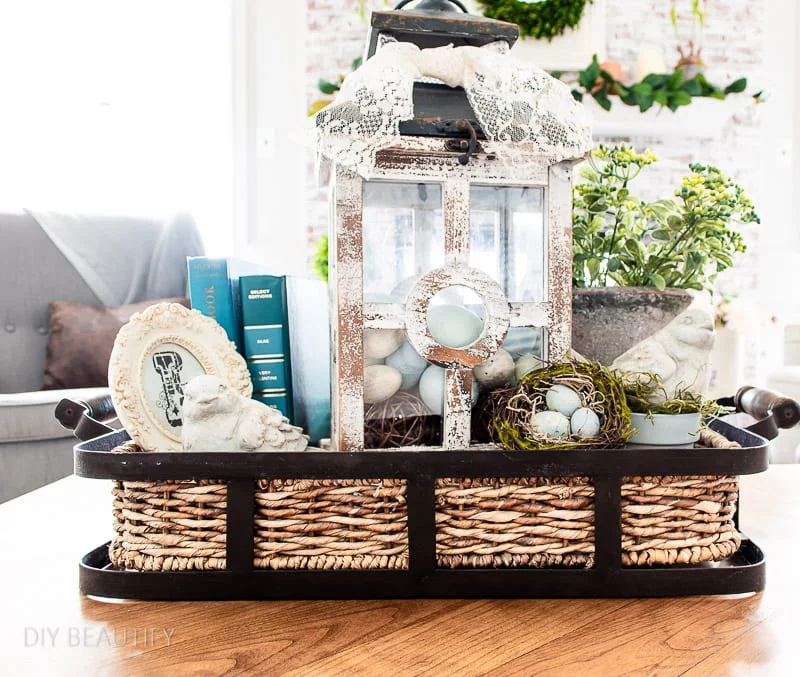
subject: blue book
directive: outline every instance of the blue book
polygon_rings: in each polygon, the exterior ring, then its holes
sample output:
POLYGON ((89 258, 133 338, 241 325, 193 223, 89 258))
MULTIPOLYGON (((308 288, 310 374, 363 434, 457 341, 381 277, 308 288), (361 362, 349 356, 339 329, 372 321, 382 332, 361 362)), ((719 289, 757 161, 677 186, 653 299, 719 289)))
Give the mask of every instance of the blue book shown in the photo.
POLYGON ((230 340, 240 347, 240 324, 237 320, 228 273, 228 259, 202 257, 187 257, 189 289, 191 307, 198 310, 203 314, 216 320, 226 332, 230 340))
POLYGON ((244 275, 239 278, 244 351, 253 384, 253 398, 275 406, 293 423, 294 415, 291 385, 291 361, 288 316, 286 302, 286 280, 285 276, 261 275, 244 275))
POLYGON ((313 444, 330 435, 330 352, 327 285, 321 281, 292 276, 244 275, 239 278, 245 355, 253 382, 254 398, 278 408, 295 425, 302 427, 309 435, 313 444))
POLYGON ((189 274, 189 286, 191 307, 217 320, 237 347, 238 352, 244 357, 239 276, 264 272, 263 267, 253 263, 233 258, 226 259, 203 257, 187 257, 189 274))

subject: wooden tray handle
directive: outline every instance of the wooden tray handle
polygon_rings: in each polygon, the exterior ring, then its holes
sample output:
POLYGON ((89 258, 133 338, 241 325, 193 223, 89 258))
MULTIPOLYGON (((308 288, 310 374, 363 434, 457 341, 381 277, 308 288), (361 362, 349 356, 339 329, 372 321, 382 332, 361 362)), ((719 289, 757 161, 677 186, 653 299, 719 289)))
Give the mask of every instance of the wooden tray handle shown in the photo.
POLYGON ((56 407, 55 416, 62 426, 72 431, 75 437, 82 441, 90 440, 115 430, 104 423, 117 417, 110 394, 83 400, 62 399, 56 407))
POLYGON ((734 404, 738 411, 746 413, 759 420, 772 416, 778 429, 789 429, 800 423, 800 404, 794 400, 770 390, 757 388, 750 386, 741 387, 734 397, 734 404))

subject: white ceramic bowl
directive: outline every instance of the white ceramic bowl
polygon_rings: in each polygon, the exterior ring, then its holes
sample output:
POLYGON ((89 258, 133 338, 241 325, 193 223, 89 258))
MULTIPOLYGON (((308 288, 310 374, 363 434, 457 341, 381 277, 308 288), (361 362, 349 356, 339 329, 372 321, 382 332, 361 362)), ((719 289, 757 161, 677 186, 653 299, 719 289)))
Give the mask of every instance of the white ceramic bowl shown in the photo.
POLYGON ((701 424, 701 415, 697 413, 671 415, 667 414, 653 414, 652 418, 645 414, 631 413, 632 425, 637 431, 629 443, 645 445, 673 445, 692 444, 697 441, 701 424))

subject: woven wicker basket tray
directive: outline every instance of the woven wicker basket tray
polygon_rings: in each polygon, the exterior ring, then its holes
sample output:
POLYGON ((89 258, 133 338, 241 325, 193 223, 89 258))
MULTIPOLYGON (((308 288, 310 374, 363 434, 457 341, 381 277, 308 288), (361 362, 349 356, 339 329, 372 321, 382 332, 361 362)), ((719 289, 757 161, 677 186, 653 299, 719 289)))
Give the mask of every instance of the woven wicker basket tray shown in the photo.
POLYGON ((400 450, 345 454, 324 451, 244 453, 142 453, 133 451, 124 432, 110 433, 75 447, 76 474, 85 477, 113 480, 114 539, 85 555, 80 566, 80 589, 88 595, 144 599, 285 599, 433 597, 605 597, 743 593, 763 589, 765 565, 762 551, 737 531, 738 475, 761 472, 769 466, 765 439, 717 420, 712 427, 743 448, 697 449, 642 448, 529 452, 400 450))
MULTIPOLYGON (((442 568, 593 567, 595 558, 595 488, 591 477, 550 477, 442 478, 435 480, 435 552, 437 565, 442 568)), ((255 480, 252 567, 277 570, 406 569, 410 566, 406 480, 388 479, 319 479, 255 480)), ((227 483, 201 479, 197 481, 115 481, 113 491, 114 538, 109 549, 110 561, 119 568, 147 571, 220 570, 226 569, 227 483)), ((688 564, 723 560, 736 552, 742 540, 733 521, 739 492, 736 476, 623 476, 621 484, 621 564, 628 566, 688 564)), ((138 451, 128 443, 116 449, 117 453, 138 451)))

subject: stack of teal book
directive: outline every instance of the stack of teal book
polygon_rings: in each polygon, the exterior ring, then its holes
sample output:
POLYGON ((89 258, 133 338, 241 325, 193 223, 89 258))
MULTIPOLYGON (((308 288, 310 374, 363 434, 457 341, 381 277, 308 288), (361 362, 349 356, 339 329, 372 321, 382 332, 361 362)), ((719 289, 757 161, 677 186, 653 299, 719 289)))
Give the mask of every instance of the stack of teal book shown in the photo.
POLYGON ((314 445, 330 435, 330 342, 327 286, 323 281, 292 276, 267 274, 259 271, 259 266, 234 259, 213 259, 206 257, 190 257, 188 263, 191 307, 218 321, 247 362, 253 383, 254 398, 278 409, 295 425, 300 426, 309 434, 314 445))

